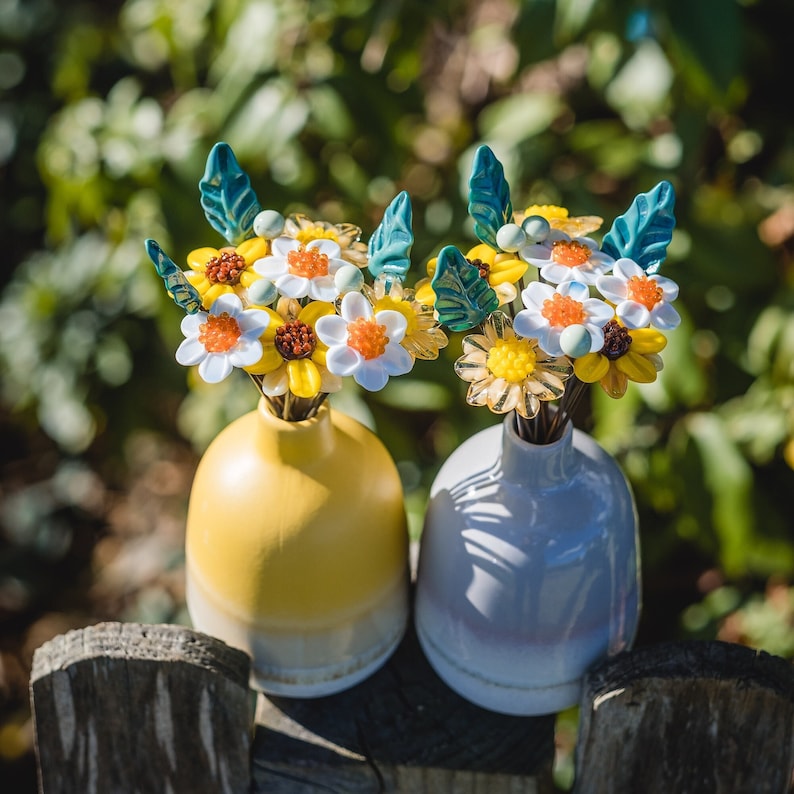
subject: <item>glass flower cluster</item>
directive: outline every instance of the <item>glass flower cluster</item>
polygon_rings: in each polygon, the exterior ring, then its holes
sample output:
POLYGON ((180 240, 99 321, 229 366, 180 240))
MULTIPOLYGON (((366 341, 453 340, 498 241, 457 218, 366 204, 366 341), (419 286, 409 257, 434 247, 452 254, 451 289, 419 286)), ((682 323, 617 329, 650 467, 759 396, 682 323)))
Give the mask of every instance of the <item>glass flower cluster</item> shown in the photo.
POLYGON ((501 414, 515 412, 520 436, 538 444, 558 439, 588 384, 599 383, 610 397, 623 397, 630 382, 652 383, 661 369, 666 332, 677 327, 681 319, 673 304, 679 292, 675 282, 658 274, 675 226, 673 188, 667 181, 636 197, 599 243, 591 235, 601 227, 601 217, 571 216, 565 208, 545 205, 514 212, 502 165, 486 145, 476 150, 469 185, 469 210, 479 242, 465 253, 448 244, 427 265, 428 276, 410 289, 404 286, 413 242, 411 203, 405 191, 395 196, 367 244, 361 242, 361 229, 351 224, 333 224, 262 208, 228 144, 218 143, 211 151, 199 188, 205 217, 229 245, 194 249, 187 257, 187 271, 178 267, 154 240, 147 240, 147 251, 172 298, 187 312, 180 327, 185 338, 175 353, 179 364, 198 367, 199 376, 209 383, 221 382, 237 367, 248 373, 277 416, 290 421, 311 418, 328 395, 339 390, 346 376, 370 392, 382 389, 391 377, 409 373, 416 359, 434 360, 448 343, 447 331, 464 333, 454 372, 468 384, 467 403, 501 414))
POLYGON ((196 248, 187 257, 188 270, 180 269, 154 240, 146 240, 147 251, 173 300, 187 312, 180 326, 185 338, 176 351, 176 361, 186 366, 197 365, 199 377, 212 384, 222 381, 237 367, 249 374, 276 415, 292 422, 312 417, 329 394, 338 391, 348 375, 367 391, 381 390, 391 377, 409 373, 416 359, 435 359, 448 341, 434 314, 433 307, 416 301, 413 290, 403 288, 413 242, 410 199, 403 191, 391 202, 368 244, 361 243, 361 229, 351 224, 332 224, 295 214, 286 218, 274 210, 262 208, 228 144, 218 143, 211 151, 200 187, 201 203, 210 225, 228 241, 229 246, 196 248))
POLYGON ((536 443, 548 443, 558 438, 587 385, 598 382, 610 397, 622 398, 630 382, 653 383, 662 367, 661 352, 667 344, 664 333, 678 327, 681 318, 673 305, 679 290, 675 282, 658 274, 675 226, 673 186, 661 181, 651 192, 638 195, 626 213, 617 218, 600 244, 589 235, 599 229, 603 219, 593 216, 571 217, 566 209, 553 206, 533 206, 514 214, 502 166, 487 146, 477 150, 469 183, 469 211, 479 243, 464 254, 454 246, 445 246, 428 265, 429 279, 420 284, 415 297, 423 303, 433 303, 438 321, 452 331, 471 332, 462 339, 463 353, 454 364, 457 375, 468 383, 467 402, 502 415, 515 410, 520 436, 536 443))

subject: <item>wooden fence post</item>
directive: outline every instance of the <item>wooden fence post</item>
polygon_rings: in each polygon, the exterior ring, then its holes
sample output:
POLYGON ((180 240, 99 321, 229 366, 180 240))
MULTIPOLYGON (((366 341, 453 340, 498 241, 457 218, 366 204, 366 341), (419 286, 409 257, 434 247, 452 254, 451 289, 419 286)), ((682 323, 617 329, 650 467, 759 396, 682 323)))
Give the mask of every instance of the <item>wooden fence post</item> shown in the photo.
POLYGON ((153 792, 205 794, 241 794, 250 790, 250 751, 254 700, 248 688, 250 661, 247 655, 214 639, 180 626, 103 623, 55 637, 35 651, 30 679, 40 790, 44 794, 149 794, 153 792))
POLYGON ((681 642, 649 646, 620 654, 591 670, 584 687, 577 747, 575 794, 622 794, 626 792, 708 794, 784 794, 788 792, 794 766, 794 667, 783 659, 742 646, 720 642, 681 642))

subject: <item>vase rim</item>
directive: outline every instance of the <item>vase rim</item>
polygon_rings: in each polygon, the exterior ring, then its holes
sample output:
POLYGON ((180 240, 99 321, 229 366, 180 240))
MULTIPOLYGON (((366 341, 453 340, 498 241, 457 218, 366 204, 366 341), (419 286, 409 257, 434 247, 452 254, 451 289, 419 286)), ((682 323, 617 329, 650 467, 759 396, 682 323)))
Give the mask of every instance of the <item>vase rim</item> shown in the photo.
POLYGON ((266 399, 263 395, 259 400, 257 407, 259 413, 268 420, 272 420, 287 430, 291 427, 298 428, 305 428, 322 422, 326 416, 330 413, 330 406, 327 401, 323 402, 312 417, 306 419, 294 420, 286 420, 274 413, 269 406, 266 399))
POLYGON ((545 443, 537 443, 524 439, 518 433, 517 426, 517 419, 514 413, 511 413, 503 420, 504 432, 510 436, 511 440, 520 445, 534 448, 551 450, 557 447, 566 445, 571 443, 573 435, 573 421, 569 418, 566 422, 561 433, 557 439, 551 442, 545 443))

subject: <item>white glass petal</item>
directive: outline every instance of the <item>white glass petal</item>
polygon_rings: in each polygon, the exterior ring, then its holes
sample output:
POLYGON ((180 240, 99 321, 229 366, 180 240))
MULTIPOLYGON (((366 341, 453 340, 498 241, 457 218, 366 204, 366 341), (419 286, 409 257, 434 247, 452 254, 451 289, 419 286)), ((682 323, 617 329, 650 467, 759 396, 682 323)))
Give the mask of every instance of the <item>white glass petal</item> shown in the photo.
POLYGON ((258 274, 271 281, 275 281, 278 277, 282 276, 288 272, 288 268, 286 260, 282 257, 269 256, 260 259, 255 262, 252 269, 258 274))
POLYGON ((386 370, 382 364, 382 358, 367 361, 357 370, 354 376, 355 381, 365 389, 372 392, 381 390, 388 382, 389 376, 386 370))
POLYGON ((317 335, 323 343, 329 346, 341 345, 345 347, 348 337, 347 322, 341 317, 337 315, 324 315, 315 322, 314 328, 317 335))
POLYGON ((281 236, 274 239, 271 244, 271 250, 275 256, 284 259, 286 258, 289 252, 299 250, 300 244, 298 240, 287 236, 281 236))
POLYGON ((650 323, 651 315, 649 311, 644 305, 634 301, 627 300, 618 304, 616 311, 617 316, 622 323, 629 329, 638 329, 647 327, 650 323))
POLYGON ((326 355, 326 366, 332 373, 343 377, 349 376, 358 370, 364 360, 362 356, 356 351, 346 345, 338 345, 330 348, 326 355))
POLYGON ((390 342, 386 347, 384 354, 379 359, 390 376, 397 376, 409 373, 413 366, 414 360, 407 350, 398 343, 394 342, 390 342))
POLYGON ((261 387, 264 394, 271 397, 280 396, 286 393, 288 386, 288 378, 286 365, 282 365, 275 370, 267 374, 263 377, 261 387))
POLYGON ((226 354, 220 354, 212 353, 207 355, 199 365, 198 371, 200 376, 205 382, 212 383, 218 383, 225 379, 232 372, 233 367, 226 354))
POLYGON ((184 340, 179 346, 176 351, 175 356, 178 363, 185 366, 191 366, 197 364, 205 358, 207 354, 206 348, 200 343, 196 337, 191 337, 184 340))
POLYGON ((304 297, 308 294, 310 281, 307 278, 288 273, 276 279, 275 283, 279 291, 283 295, 290 298, 300 298, 304 297))
POLYGON ((384 310, 375 314, 375 321, 379 324, 386 325, 386 335, 390 341, 399 343, 404 337, 407 330, 407 320, 404 315, 395 310, 384 310))
POLYGON ((362 293, 358 292, 352 292, 346 294, 342 300, 340 310, 341 316, 348 322, 352 322, 360 317, 369 318, 373 316, 373 309, 370 303, 362 293))
POLYGON ((312 299, 329 303, 334 301, 339 294, 339 290, 336 285, 332 275, 318 276, 310 280, 308 287, 308 294, 312 299))
POLYGON ((667 303, 660 303, 652 310, 650 322, 653 327, 662 330, 672 330, 676 328, 680 325, 681 319, 680 315, 674 307, 667 303))

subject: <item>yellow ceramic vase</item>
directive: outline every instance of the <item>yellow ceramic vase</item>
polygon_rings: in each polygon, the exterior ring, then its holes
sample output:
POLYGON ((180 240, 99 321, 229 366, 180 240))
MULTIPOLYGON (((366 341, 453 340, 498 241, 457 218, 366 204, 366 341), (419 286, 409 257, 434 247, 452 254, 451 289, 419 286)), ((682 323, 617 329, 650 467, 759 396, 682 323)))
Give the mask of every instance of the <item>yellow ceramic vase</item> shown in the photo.
POLYGON ((187 605, 195 627, 251 654, 253 661, 252 684, 267 693, 309 698, 334 693, 358 683, 384 663, 402 638, 408 617, 408 545, 402 488, 396 466, 378 438, 359 422, 324 405, 313 419, 289 423, 271 414, 263 399, 258 408, 232 423, 212 442, 199 463, 191 492, 187 520, 186 555, 187 605))

